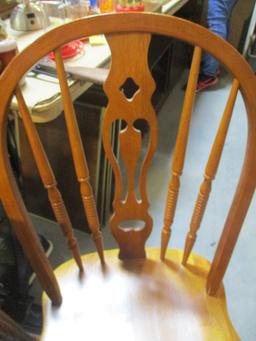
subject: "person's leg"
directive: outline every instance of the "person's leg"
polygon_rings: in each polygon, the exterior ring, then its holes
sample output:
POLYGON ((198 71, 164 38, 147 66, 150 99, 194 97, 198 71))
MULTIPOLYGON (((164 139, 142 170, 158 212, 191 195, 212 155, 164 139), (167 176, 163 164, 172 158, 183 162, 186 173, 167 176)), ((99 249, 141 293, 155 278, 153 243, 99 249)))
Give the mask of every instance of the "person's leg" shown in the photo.
POLYGON ((232 11, 237 1, 238 0, 208 0, 208 8, 207 21, 209 29, 213 32, 225 39, 229 38, 228 37, 228 25, 230 17, 231 17, 232 11))
MULTIPOLYGON (((225 39, 229 38, 228 37, 228 30, 229 22, 231 15, 233 9, 237 1, 238 0, 208 0, 208 10, 207 19, 209 30, 225 39)), ((204 54, 203 59, 201 71, 202 74, 212 77, 216 77, 218 72, 219 66, 219 62, 209 54, 204 54)))

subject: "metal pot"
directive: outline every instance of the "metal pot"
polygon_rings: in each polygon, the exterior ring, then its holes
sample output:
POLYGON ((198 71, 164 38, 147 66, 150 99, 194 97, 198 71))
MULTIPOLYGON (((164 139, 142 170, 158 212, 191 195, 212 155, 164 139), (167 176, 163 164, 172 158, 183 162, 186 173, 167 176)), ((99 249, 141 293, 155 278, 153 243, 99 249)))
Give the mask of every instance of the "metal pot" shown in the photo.
POLYGON ((19 31, 30 31, 37 30, 41 29, 45 27, 49 24, 47 16, 42 5, 39 3, 30 2, 29 0, 23 0, 23 3, 16 6, 12 12, 10 19, 10 24, 12 29, 19 31))

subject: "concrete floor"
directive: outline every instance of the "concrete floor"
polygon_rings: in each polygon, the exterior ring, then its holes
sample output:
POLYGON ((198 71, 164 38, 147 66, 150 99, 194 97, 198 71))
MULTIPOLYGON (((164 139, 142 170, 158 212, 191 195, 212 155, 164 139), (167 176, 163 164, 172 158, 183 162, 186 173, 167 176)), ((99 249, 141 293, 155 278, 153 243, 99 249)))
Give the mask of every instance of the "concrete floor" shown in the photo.
MULTIPOLYGON (((168 246, 183 249, 185 236, 189 225, 190 219, 209 153, 229 92, 231 84, 229 77, 225 75, 218 86, 213 89, 199 93, 196 98, 189 139, 189 144, 187 152, 187 157, 181 182, 181 190, 173 230, 172 240, 168 246)), ((236 187, 242 164, 242 156, 245 148, 247 128, 247 120, 242 98, 239 93, 236 103, 222 158, 216 179, 213 184, 212 191, 205 215, 200 229, 194 251, 211 260, 214 254, 216 247, 231 200, 236 187)), ((256 203, 256 198, 254 197, 227 272, 224 281, 227 296, 228 308, 231 319, 242 341, 251 341, 256 340, 256 329, 255 324, 250 317, 256 315, 256 272, 255 261, 256 251, 255 247, 256 237, 255 221, 256 203)), ((178 84, 165 104, 159 116, 161 133, 159 141, 160 150, 153 164, 153 169, 149 177, 149 194, 156 199, 152 208, 157 228, 153 232, 149 240, 149 245, 156 247, 159 243, 163 212, 162 201, 165 197, 168 177, 164 176, 159 176, 159 172, 168 171, 176 133, 180 104, 183 98, 183 94, 180 90, 183 79, 180 84, 178 84), (171 114, 172 109, 176 114, 171 114)))
MULTIPOLYGON (((218 86, 214 89, 197 94, 192 120, 186 161, 181 183, 181 189, 170 247, 183 248, 185 236, 188 228, 193 208, 211 145, 224 108, 224 104, 228 95, 231 82, 228 76, 224 76, 218 86)), ((207 258, 212 259, 236 185, 242 162, 242 156, 245 146, 247 123, 243 104, 240 94, 237 100, 217 177, 214 182, 212 192, 194 250, 207 258)), ((227 296, 228 308, 231 319, 242 341, 256 341, 256 330, 254 318, 256 314, 256 269, 255 265, 256 253, 256 243, 256 221, 255 217, 256 207, 256 202, 254 198, 246 219, 241 235, 224 280, 227 296)), ((159 246, 163 215, 163 205, 166 195, 170 165, 184 92, 181 90, 185 80, 185 75, 173 90, 163 107, 159 115, 160 124, 159 149, 154 159, 148 179, 148 196, 154 200, 150 210, 154 218, 154 228, 146 246, 159 246)), ((55 266, 70 256, 66 251, 65 243, 56 226, 50 228, 44 219, 38 225, 38 230, 53 242, 55 246, 51 259, 55 266)), ((89 252, 94 250, 90 237, 77 230, 76 235, 80 241, 82 252, 89 252)), ((116 245, 107 228, 103 228, 103 232, 106 248, 112 248, 116 245)))

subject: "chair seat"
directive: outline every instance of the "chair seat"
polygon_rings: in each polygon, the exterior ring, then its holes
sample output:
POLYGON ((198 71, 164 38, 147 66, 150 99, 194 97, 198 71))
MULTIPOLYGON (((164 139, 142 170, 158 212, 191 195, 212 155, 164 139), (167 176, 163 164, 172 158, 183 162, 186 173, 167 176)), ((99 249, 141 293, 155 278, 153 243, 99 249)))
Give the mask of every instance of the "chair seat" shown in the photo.
POLYGON ((209 269, 210 263, 202 257, 193 253, 190 257, 187 267, 181 266, 182 250, 168 250, 165 263, 159 260, 159 249, 147 249, 147 259, 132 260, 123 262, 118 259, 118 250, 110 250, 105 252, 107 264, 105 270, 101 266, 96 253, 83 256, 85 267, 85 274, 80 279, 77 267, 72 260, 65 263, 55 270, 56 275, 64 298, 61 307, 53 307, 45 294, 43 296, 43 305, 44 323, 42 340, 58 340, 121 341, 193 340, 197 341, 204 340, 240 340, 229 319, 226 307, 224 290, 221 286, 217 297, 211 297, 206 294, 205 287, 206 275, 209 269))

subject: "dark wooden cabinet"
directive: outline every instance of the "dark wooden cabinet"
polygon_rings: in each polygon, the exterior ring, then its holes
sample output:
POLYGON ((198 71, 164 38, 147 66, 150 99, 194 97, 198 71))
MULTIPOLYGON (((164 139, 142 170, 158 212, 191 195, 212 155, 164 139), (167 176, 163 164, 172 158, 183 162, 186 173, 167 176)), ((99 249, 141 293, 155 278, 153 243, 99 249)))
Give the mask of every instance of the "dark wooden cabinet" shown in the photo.
MULTIPOLYGON (((66 128, 63 113, 58 118, 50 122, 36 125, 40 137, 42 141, 62 194, 74 227, 83 230, 87 230, 87 223, 84 217, 82 203, 80 199, 79 186, 75 175, 70 148, 67 138, 66 128)), ((54 219, 53 213, 47 199, 47 193, 42 184, 23 128, 21 119, 19 122, 20 152, 22 164, 24 198, 29 210, 35 214, 42 215, 50 219, 54 219)), ((75 106, 78 120, 81 132, 81 136, 89 166, 91 182, 94 189, 98 189, 99 170, 103 168, 101 159, 101 141, 100 134, 102 114, 100 108, 89 105, 83 105, 77 104, 75 106)))

